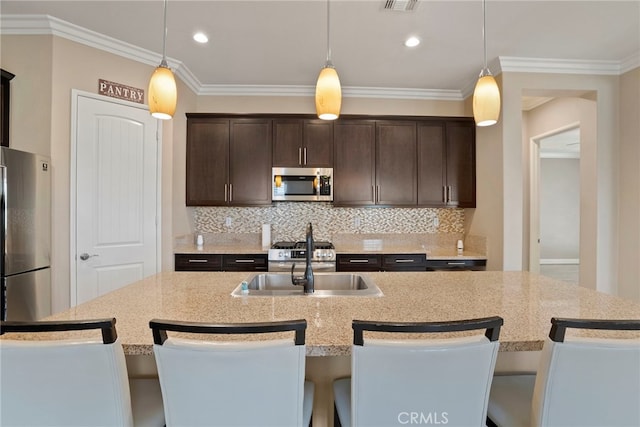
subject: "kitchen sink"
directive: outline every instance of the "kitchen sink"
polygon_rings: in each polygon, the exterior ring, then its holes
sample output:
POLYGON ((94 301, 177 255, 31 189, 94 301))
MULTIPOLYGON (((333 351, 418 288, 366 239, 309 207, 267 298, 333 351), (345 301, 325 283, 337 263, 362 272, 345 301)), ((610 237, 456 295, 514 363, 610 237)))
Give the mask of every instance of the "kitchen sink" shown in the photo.
MULTIPOLYGON (((345 273, 314 273, 314 293, 306 296, 316 296, 320 297, 331 296, 383 296, 382 292, 370 277, 361 274, 345 273)), ((250 276, 246 281, 248 292, 242 290, 243 284, 239 284, 232 292, 231 296, 304 296, 303 287, 292 285, 290 273, 261 273, 250 276)))

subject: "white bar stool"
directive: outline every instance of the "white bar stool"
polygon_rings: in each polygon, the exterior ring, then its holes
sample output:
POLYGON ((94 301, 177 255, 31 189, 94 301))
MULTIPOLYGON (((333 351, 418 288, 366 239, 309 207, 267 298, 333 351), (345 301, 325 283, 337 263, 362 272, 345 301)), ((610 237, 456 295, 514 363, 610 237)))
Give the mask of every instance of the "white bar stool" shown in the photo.
POLYGON ((167 425, 194 426, 306 426, 310 424, 314 390, 313 382, 305 382, 305 365, 306 349, 305 342, 306 320, 239 324, 207 324, 153 319, 150 323, 154 338, 154 350, 162 391, 167 425), (295 331, 295 339, 274 339, 247 341, 211 341, 167 337, 167 331, 197 334, 256 334, 291 331, 295 331))
POLYGON ((490 385, 495 366, 499 344, 498 339, 503 319, 499 317, 443 322, 409 323, 397 323, 354 320, 352 325, 354 332, 354 340, 352 350, 352 377, 334 381, 334 393, 337 425, 348 426, 384 426, 412 424, 484 425, 490 385), (459 336, 436 339, 364 339, 363 331, 398 333, 445 333, 475 330, 483 330, 485 335, 459 336))
POLYGON ((99 329, 102 333, 102 340, 90 339, 74 339, 35 341, 7 339, 0 339, 0 426, 164 426, 164 417, 159 382, 155 380, 131 380, 131 390, 123 350, 115 329, 115 318, 82 321, 34 322, 0 322, 0 333, 31 333, 73 331, 99 329))
POLYGON ((510 427, 527 426, 640 426, 640 338, 621 338, 609 339, 581 337, 565 338, 566 329, 631 330, 640 330, 640 320, 600 320, 552 318, 549 338, 545 341, 536 375, 513 375, 495 376, 492 384, 488 410, 489 425, 510 427))

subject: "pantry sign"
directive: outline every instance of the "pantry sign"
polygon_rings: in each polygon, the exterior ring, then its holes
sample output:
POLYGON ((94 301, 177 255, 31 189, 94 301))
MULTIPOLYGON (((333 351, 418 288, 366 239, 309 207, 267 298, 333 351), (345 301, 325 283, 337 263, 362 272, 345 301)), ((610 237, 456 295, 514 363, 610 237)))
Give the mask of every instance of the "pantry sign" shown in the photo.
POLYGON ((144 101, 144 90, 109 81, 107 80, 99 79, 99 94, 107 96, 130 101, 142 104, 144 101))

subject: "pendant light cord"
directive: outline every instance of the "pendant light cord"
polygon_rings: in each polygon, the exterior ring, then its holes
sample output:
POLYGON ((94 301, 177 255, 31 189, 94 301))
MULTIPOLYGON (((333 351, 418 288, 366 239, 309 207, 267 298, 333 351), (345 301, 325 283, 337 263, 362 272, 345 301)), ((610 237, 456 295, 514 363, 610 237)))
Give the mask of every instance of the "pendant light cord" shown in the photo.
POLYGON ((327 56, 326 65, 328 66, 332 66, 331 57, 330 36, 330 0, 327 0, 327 56))
POLYGON ((484 53, 484 68, 483 72, 488 69, 487 62, 487 50, 486 29, 486 0, 482 0, 483 16, 483 30, 482 35, 483 33, 484 53))
POLYGON ((167 0, 164 0, 164 25, 163 42, 163 46, 161 66, 168 67, 166 59, 166 50, 167 28, 167 0))

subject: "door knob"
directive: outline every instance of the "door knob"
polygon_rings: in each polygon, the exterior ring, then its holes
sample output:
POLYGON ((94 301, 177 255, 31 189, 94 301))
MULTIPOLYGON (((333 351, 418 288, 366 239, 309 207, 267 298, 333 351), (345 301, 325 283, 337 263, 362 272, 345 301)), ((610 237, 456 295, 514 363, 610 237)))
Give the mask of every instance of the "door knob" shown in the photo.
POLYGON ((81 260, 85 261, 92 257, 97 257, 100 255, 96 254, 90 255, 87 253, 83 253, 79 256, 81 260))

